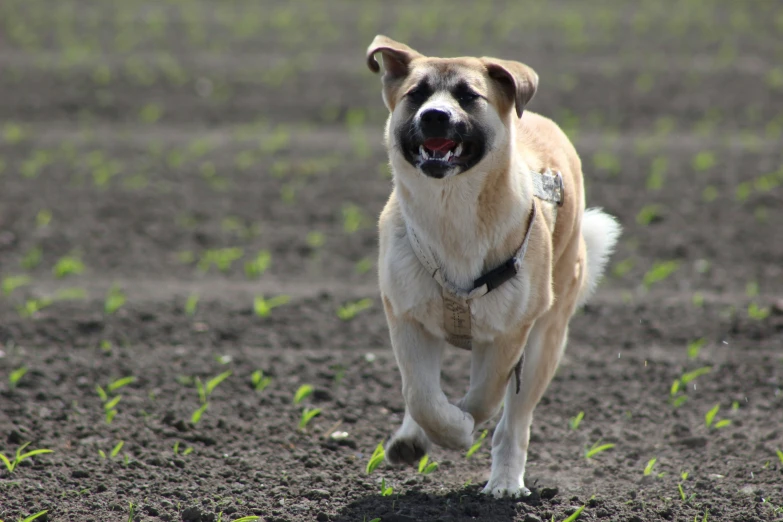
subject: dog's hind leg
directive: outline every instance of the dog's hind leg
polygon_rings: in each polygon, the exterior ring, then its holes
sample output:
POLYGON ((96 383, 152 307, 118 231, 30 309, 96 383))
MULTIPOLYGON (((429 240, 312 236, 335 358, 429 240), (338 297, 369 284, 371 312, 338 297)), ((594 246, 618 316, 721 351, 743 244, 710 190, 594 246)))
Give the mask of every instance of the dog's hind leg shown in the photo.
POLYGON ((467 449, 472 444, 473 418, 455 405, 450 403, 440 386, 441 365, 445 342, 426 332, 419 323, 407 318, 394 317, 387 308, 392 345, 402 379, 402 389, 406 407, 405 421, 400 429, 387 445, 390 461, 408 461, 427 449, 426 439, 449 449, 467 449))
POLYGON ((497 497, 508 496, 525 496, 531 494, 524 484, 524 478, 533 412, 555 373, 565 345, 568 317, 557 316, 554 309, 537 321, 532 330, 525 349, 525 357, 519 393, 516 390, 516 383, 514 378, 507 384, 503 414, 495 430, 492 442, 492 463, 491 476, 483 492, 497 497))

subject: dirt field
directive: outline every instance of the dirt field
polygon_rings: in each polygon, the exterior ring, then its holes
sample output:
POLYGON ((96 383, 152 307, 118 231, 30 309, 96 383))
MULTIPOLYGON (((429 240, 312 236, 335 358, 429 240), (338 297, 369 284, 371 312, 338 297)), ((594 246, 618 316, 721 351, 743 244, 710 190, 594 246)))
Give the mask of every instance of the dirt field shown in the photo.
MULTIPOLYGON (((232 521, 251 516, 264 521, 562 521, 584 505, 578 520, 783 521, 783 38, 783 5, 778 1, 572 2, 485 4, 362 1, 210 2, 203 0, 5 0, 0 3, 0 429, 0 451, 12 460, 18 448, 53 450, 22 461, 12 473, 0 464, 0 521, 13 522, 47 509, 36 521, 232 521), (583 159, 589 203, 618 216, 626 230, 607 277, 593 302, 574 319, 564 362, 536 413, 526 480, 535 494, 522 501, 488 499, 478 493, 489 476, 491 432, 473 457, 436 448, 428 458, 439 466, 428 474, 381 465, 370 474, 364 470, 374 450, 400 423, 404 405, 376 283, 376 218, 391 188, 380 136, 385 116, 378 79, 364 65, 364 50, 379 31, 433 55, 494 55, 526 62, 540 73, 540 89, 529 109, 556 119, 572 137, 583 159), (293 396, 305 384, 314 390, 295 405, 293 396), (321 411, 301 430, 302 412, 321 411), (587 449, 615 445, 587 459, 587 449)), ((448 395, 459 396, 468 385, 469 355, 456 349, 448 353, 442 383, 448 395)))

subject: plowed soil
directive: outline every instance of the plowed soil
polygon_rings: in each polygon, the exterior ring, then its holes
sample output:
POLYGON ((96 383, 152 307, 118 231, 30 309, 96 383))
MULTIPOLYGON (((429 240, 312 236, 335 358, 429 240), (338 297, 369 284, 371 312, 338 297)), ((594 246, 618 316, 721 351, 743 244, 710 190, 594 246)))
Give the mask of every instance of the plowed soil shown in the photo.
MULTIPOLYGON (((24 460, 12 473, 0 465, 0 519, 10 522, 47 510, 37 521, 231 521, 254 515, 265 521, 561 521, 584 505, 578 520, 783 521, 783 68, 783 7, 777 2, 548 2, 544 5, 395 2, 274 2, 7 0, 0 4, 0 326, 0 452, 12 459, 19 446, 54 451, 24 460), (525 500, 494 500, 479 493, 489 475, 491 432, 474 456, 434 448, 429 458, 439 466, 429 474, 382 465, 367 475, 369 456, 400 424, 404 405, 376 283, 376 219, 391 189, 381 137, 385 115, 378 78, 365 69, 364 50, 376 33, 385 33, 432 55, 493 55, 523 61, 538 71, 542 82, 530 109, 556 119, 570 135, 583 159, 589 206, 601 206, 621 220, 625 231, 606 278, 592 302, 574 318, 564 361, 535 415, 527 476, 533 495, 525 500), (202 398, 197 386, 225 372, 232 373, 202 398), (304 408, 321 409, 304 429, 298 428, 304 408), (303 384, 314 390, 297 405, 292 398, 303 384), (588 459, 585 451, 597 444, 615 445, 588 459), (260 372, 271 381, 260 391, 255 387, 260 372)), ((456 348, 447 355, 442 381, 448 396, 460 396, 469 384, 469 356, 456 348)))

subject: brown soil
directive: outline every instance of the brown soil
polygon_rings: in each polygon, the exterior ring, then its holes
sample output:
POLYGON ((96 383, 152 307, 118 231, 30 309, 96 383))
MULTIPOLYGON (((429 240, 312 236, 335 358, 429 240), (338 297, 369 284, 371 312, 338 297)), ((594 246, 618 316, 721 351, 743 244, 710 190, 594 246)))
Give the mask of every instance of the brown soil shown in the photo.
MULTIPOLYGON (((430 17, 420 3, 289 2, 267 3, 71 1, 5 0, 0 11, 0 280, 27 274, 31 282, 0 298, 0 451, 9 457, 23 443, 54 451, 25 461, 12 473, 0 467, 0 519, 10 522, 47 509, 40 521, 127 521, 131 502, 138 521, 228 521, 255 514, 265 521, 562 520, 584 505, 580 520, 711 520, 742 521, 783 520, 783 377, 783 176, 781 63, 783 11, 778 3, 683 2, 678 15, 647 1, 636 6, 611 0, 590 9, 556 1, 548 11, 510 4, 495 11, 450 2, 430 17), (534 494, 524 501, 494 500, 479 494, 490 468, 489 439, 473 457, 436 448, 429 457, 440 465, 431 475, 382 465, 368 476, 363 469, 373 451, 400 423, 404 405, 375 281, 376 217, 391 189, 381 139, 384 114, 378 79, 363 66, 363 51, 377 31, 402 39, 430 54, 491 54, 526 61, 539 72, 542 85, 530 109, 555 118, 569 131, 584 161, 590 206, 601 206, 621 219, 626 232, 596 299, 574 318, 565 359, 536 414, 527 477, 534 494), (194 379, 205 381, 229 369, 233 374, 213 390, 200 423, 190 421, 200 402, 194 379), (127 375, 136 381, 109 394, 122 397, 109 425, 97 389, 127 375), (197 267, 207 251, 234 246, 242 252, 224 271, 197 267), (286 294, 291 300, 263 318, 254 313, 253 298, 286 294), (703 366, 711 371, 682 386, 685 402, 674 408, 670 394, 673 381, 703 366), (56 262, 69 253, 81 257, 85 271, 60 278, 52 275, 56 262), (271 254, 271 266, 257 279, 248 279, 244 266, 263 249, 271 254), (671 276, 645 287, 644 276, 662 260, 678 263, 671 276), (369 297, 373 304, 351 319, 339 319, 338 307, 369 297), (106 294, 115 285, 127 300, 114 314, 105 310, 106 294), (728 427, 706 427, 705 414, 717 404, 728 427), (322 409, 303 432, 297 429, 303 406, 322 409), (253 390, 252 373, 260 369, 273 380, 263 392, 253 390), (600 440, 615 447, 586 460, 585 448, 600 440), (29 316, 19 308, 45 297, 55 301, 29 316), (297 406, 291 398, 303 383, 316 391, 297 406), (180 67, 156 68, 164 50, 180 67), (28 371, 13 388, 8 376, 23 365, 28 371), (689 342, 706 340, 696 357, 687 356, 689 342), (186 301, 198 294, 196 313, 187 313, 186 301), (576 430, 568 422, 581 411, 585 417, 576 430), (155 13, 164 13, 166 26, 158 32, 155 13), (653 457, 657 460, 649 477, 642 472, 653 457), (381 479, 394 493, 381 497, 381 479), (646 221, 639 211, 657 205, 646 221)), ((470 357, 455 348, 447 357, 442 384, 451 397, 465 392, 470 357)))

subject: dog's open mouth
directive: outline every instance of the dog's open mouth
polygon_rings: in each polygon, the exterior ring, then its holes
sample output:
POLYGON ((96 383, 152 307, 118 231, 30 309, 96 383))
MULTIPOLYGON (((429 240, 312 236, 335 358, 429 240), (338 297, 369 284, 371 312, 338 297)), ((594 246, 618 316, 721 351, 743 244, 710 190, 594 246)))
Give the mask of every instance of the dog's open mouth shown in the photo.
POLYGON ((459 164, 471 155, 472 151, 472 147, 470 143, 464 142, 456 142, 452 140, 444 138, 429 138, 424 141, 414 153, 422 163, 427 162, 437 162, 443 164, 459 164))

